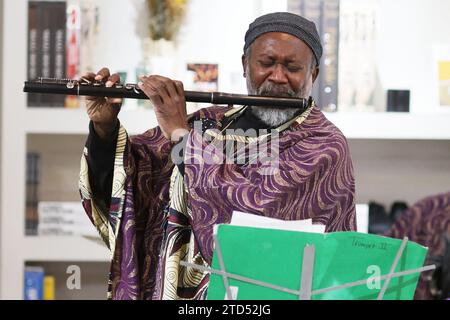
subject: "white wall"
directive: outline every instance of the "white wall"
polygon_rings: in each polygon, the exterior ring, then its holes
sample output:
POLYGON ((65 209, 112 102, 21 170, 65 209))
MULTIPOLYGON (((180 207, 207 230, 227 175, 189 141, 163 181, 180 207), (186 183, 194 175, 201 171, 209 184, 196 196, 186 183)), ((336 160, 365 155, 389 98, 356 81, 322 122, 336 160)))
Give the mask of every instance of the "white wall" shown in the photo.
POLYGON ((375 201, 389 206, 395 201, 407 201, 410 205, 425 197, 450 191, 450 140, 377 140, 351 139, 349 143, 354 168, 356 184, 356 203, 364 203, 375 201))
MULTIPOLYGON (((3 6, 3 0, 0 0, 0 43, 3 47, 3 13, 4 15, 3 6)), ((2 71, 3 61, 2 56, 4 51, 0 49, 0 83, 2 83, 2 76, 3 72, 2 71)), ((3 98, 2 91, 2 87, 0 84, 0 111, 3 106, 3 101, 2 103, 3 98)), ((0 112, 0 132, 2 132, 1 128, 2 118, 2 112, 0 112)), ((2 245, 1 240, 2 238, 0 233, 0 249, 2 245)), ((0 154, 3 152, 1 144, 0 145, 0 154)), ((1 215, 1 211, 0 213, 0 227, 2 222, 1 215)), ((2 192, 0 192, 0 205, 2 200, 1 196, 2 192)), ((1 157, 0 159, 0 168, 2 168, 1 157)), ((2 177, 1 173, 1 169, 0 171, 0 182, 2 177)), ((0 289, 1 287, 1 277, 0 275, 0 289)), ((1 289, 0 291, 0 296, 1 294, 1 289)), ((0 207, 1 209, 1 204, 0 207)))
POLYGON ((437 88, 435 76, 435 65, 433 65, 433 46, 442 43, 450 44, 450 0, 378 0, 379 8, 377 25, 378 29, 377 50, 377 66, 383 89, 395 88, 411 90, 411 112, 417 113, 443 111, 450 111, 443 109, 438 109, 437 88))

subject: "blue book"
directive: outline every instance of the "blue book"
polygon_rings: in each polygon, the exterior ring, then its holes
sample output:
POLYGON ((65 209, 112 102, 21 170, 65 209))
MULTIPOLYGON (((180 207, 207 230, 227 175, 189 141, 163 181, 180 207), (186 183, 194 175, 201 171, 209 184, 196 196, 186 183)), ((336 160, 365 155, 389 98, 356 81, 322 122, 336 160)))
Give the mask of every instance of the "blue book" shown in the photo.
POLYGON ((43 300, 43 293, 44 273, 44 269, 41 267, 25 267, 24 282, 24 300, 43 300))

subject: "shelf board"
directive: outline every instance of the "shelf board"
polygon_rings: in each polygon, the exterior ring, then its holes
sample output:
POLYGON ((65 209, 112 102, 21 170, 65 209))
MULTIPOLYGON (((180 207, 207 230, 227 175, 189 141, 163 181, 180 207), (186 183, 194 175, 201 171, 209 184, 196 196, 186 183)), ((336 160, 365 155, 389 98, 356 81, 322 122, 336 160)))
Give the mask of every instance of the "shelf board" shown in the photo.
POLYGON ((92 240, 79 236, 27 236, 23 238, 23 244, 19 247, 23 248, 22 256, 24 261, 89 261, 106 262, 110 260, 110 253, 106 246, 98 240, 92 240))
MULTIPOLYGON (((75 109, 57 108, 50 108, 41 107, 37 108, 27 108, 26 111, 25 127, 26 133, 35 134, 76 134, 87 135, 88 131, 89 119, 84 108, 75 109)), ((153 110, 146 109, 128 110, 123 109, 119 115, 119 119, 130 135, 139 134, 144 132, 153 127, 157 126, 156 117, 153 110)))
MULTIPOLYGON (((397 139, 450 140, 450 113, 431 114, 392 113, 382 112, 372 113, 325 113, 326 117, 340 129, 348 139, 397 139)), ((26 113, 26 132, 36 134, 87 134, 89 119, 84 109, 44 108, 27 108, 26 113)), ((119 119, 130 135, 139 134, 158 125, 153 110, 144 109, 130 110, 123 109, 119 115, 119 119)))
POLYGON ((409 140, 450 140, 450 113, 420 114, 384 112, 374 112, 372 113, 325 113, 325 116, 339 128, 348 139, 386 139, 409 140))

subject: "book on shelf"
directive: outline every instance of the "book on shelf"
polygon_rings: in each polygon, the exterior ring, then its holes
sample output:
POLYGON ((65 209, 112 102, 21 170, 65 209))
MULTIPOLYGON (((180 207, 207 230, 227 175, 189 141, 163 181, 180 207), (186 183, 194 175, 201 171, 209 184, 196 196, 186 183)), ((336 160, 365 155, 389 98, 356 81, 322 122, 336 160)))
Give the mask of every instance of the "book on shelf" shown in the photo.
MULTIPOLYGON (((52 62, 53 58, 53 51, 52 44, 53 46, 52 36, 53 32, 52 27, 52 21, 51 17, 52 15, 51 8, 47 2, 39 2, 38 19, 38 30, 41 34, 41 42, 39 56, 41 60, 41 70, 40 75, 45 78, 53 78, 53 66, 52 62)), ((52 95, 42 95, 41 100, 41 106, 52 106, 52 95)))
POLYGON ((77 236, 98 237, 98 233, 85 213, 83 208, 80 202, 56 202, 40 201, 38 205, 38 215, 39 219, 38 230, 38 235, 64 235, 77 236))
MULTIPOLYGON (((67 0, 66 21, 67 19, 66 40, 67 57, 66 66, 67 73, 66 78, 75 79, 79 78, 86 71, 93 71, 95 66, 94 59, 98 41, 99 21, 99 13, 98 0, 67 0)), ((78 108, 80 105, 80 98, 76 96, 67 96, 65 100, 65 108, 78 108)))
MULTIPOLYGON (((66 2, 65 1, 61 2, 51 2, 52 10, 52 44, 53 56, 52 60, 53 74, 55 78, 65 78, 66 70, 66 51, 65 47, 66 43, 66 20, 65 16, 66 10, 66 2)), ((65 97, 62 95, 52 95, 52 106, 57 107, 63 107, 64 105, 65 97)))
POLYGON ((44 295, 44 270, 42 267, 30 266, 26 266, 24 276, 24 300, 42 300, 44 295))
POLYGON ((54 276, 46 275, 43 280, 43 299, 46 300, 55 300, 55 278, 54 276))
POLYGON ((320 86, 321 93, 320 95, 321 99, 320 104, 321 108, 325 111, 332 112, 337 111, 338 87, 338 66, 339 44, 339 0, 328 0, 322 2, 322 26, 321 24, 322 31, 323 53, 322 61, 320 66, 322 75, 320 86))
POLYGON ((38 207, 39 193, 40 171, 40 157, 39 153, 33 152, 28 152, 26 162, 26 202, 25 225, 25 235, 37 235, 38 219, 38 207))
POLYGON ((43 267, 39 266, 25 266, 24 277, 24 300, 55 300, 55 277, 51 275, 46 275, 43 267))
POLYGON ((314 22, 315 24, 323 45, 323 53, 320 64, 320 71, 312 89, 312 95, 320 108, 325 111, 337 111, 338 89, 338 66, 339 44, 339 0, 288 0, 288 11, 294 13, 298 14, 314 22))
MULTIPOLYGON (((79 1, 69 0, 66 13, 67 26, 66 33, 67 40, 66 45, 67 55, 66 68, 66 72, 67 78, 71 79, 75 79, 79 76, 80 70, 79 71, 80 57, 80 47, 81 33, 80 35, 81 21, 80 23, 81 15, 80 11, 79 1)), ((65 108, 79 108, 79 98, 76 96, 65 96, 65 108)))
POLYGON ((339 110, 345 112, 365 112, 384 111, 385 105, 384 96, 377 69, 376 56, 376 43, 378 23, 377 12, 377 5, 376 1, 366 1, 362 2, 352 1, 340 1, 340 7, 339 54, 338 60, 339 68, 338 79, 339 85, 338 100, 339 110))
MULTIPOLYGON (((85 70, 92 70, 94 66, 93 57, 96 44, 99 26, 99 13, 97 1, 75 0, 65 1, 28 1, 28 44, 27 59, 28 71, 27 78, 33 80, 39 77, 52 78, 65 78, 78 79, 85 70)), ((28 107, 56 107, 79 108, 79 98, 75 96, 32 94, 27 94, 27 103, 28 107)))
MULTIPOLYGON (((30 1, 28 4, 28 40, 27 63, 28 67, 27 70, 28 74, 27 75, 28 79, 35 79, 40 76, 41 68, 40 64, 41 64, 40 54, 41 40, 40 41, 41 35, 40 28, 38 24, 39 20, 39 2, 30 1)), ((27 106, 37 106, 41 104, 40 101, 42 95, 31 93, 27 95, 27 106)))
MULTIPOLYGON (((65 34, 66 22, 65 18, 66 6, 66 1, 30 1, 28 5, 28 73, 27 78, 32 80, 38 77, 55 78, 65 78, 65 34)), ((27 100, 28 107, 63 107, 64 100, 64 96, 54 95, 49 95, 29 94, 27 100)))

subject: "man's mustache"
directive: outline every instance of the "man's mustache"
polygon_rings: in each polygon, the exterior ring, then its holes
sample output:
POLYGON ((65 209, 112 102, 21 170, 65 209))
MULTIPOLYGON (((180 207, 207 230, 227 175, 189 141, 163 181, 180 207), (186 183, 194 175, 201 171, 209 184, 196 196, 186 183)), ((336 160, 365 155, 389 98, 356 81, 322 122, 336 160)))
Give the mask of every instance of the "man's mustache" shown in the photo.
POLYGON ((268 83, 270 84, 264 84, 259 87, 257 91, 258 94, 264 96, 270 96, 289 97, 297 97, 297 93, 288 86, 284 85, 280 85, 272 84, 268 83))

